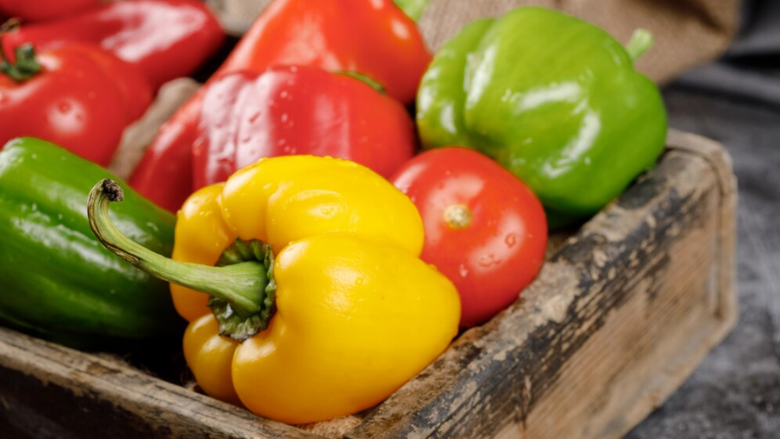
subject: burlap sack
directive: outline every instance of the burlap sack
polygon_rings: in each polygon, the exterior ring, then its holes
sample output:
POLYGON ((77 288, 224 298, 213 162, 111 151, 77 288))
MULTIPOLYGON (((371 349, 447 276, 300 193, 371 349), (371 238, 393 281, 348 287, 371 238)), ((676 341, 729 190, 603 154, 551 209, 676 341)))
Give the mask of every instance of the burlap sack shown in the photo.
MULTIPOLYGON (((739 0, 488 0, 432 0, 419 22, 420 26, 430 48, 434 50, 459 31, 465 24, 479 17, 498 16, 516 7, 528 5, 544 6, 561 10, 601 26, 622 42, 627 42, 635 28, 641 27, 650 30, 656 38, 655 46, 639 60, 638 68, 658 82, 665 82, 696 65, 704 63, 715 58, 726 49, 738 26, 739 0)), ((250 26, 251 22, 271 0, 208 0, 209 5, 216 10, 227 30, 234 34, 240 34, 250 26)))
POLYGON ((422 16, 419 24, 431 48, 437 48, 455 34, 465 24, 479 17, 499 16, 515 7, 533 5, 555 8, 601 26, 620 41, 626 43, 634 30, 639 27, 650 30, 655 38, 655 46, 638 61, 637 68, 658 82, 665 82, 696 65, 704 63, 717 57, 726 49, 738 26, 739 0, 510 0, 433 0, 422 16))

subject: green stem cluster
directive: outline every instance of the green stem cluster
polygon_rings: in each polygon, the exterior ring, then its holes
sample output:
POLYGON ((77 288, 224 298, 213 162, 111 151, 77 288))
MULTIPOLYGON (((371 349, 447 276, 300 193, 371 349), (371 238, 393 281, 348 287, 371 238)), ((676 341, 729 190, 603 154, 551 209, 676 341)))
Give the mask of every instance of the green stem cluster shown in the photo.
POLYGON ((42 71, 42 67, 37 61, 33 44, 26 44, 19 47, 15 48, 15 63, 12 63, 7 57, 2 41, 2 37, 4 33, 14 29, 19 25, 18 20, 12 19, 0 26, 0 73, 6 75, 16 82, 22 82, 30 79, 42 71))
POLYGON ((273 255, 269 246, 259 241, 238 241, 224 252, 219 265, 214 267, 176 261, 158 254, 129 239, 120 232, 109 217, 109 203, 123 201, 123 191, 113 180, 103 179, 90 191, 88 202, 88 214, 90 226, 98 240, 108 249, 140 269, 160 279, 211 295, 210 305, 220 324, 221 334, 242 341, 263 330, 267 327, 273 312, 275 289, 273 278, 273 255))

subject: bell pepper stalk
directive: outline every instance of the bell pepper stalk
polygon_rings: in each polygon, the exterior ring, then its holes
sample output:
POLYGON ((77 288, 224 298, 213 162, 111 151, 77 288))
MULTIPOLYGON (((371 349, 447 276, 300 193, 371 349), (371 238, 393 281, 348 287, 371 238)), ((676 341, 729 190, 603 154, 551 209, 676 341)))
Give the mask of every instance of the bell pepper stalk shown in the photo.
MULTIPOLYGON (((169 338, 184 329, 169 297, 167 284, 122 261, 99 244, 84 218, 86 211, 84 203, 95 181, 104 178, 116 178, 108 171, 48 142, 33 138, 17 138, 8 143, 0 154, 0 226, 3 232, 0 242, 0 275, 3 292, 0 296, 0 321, 15 328, 52 341, 83 349, 112 348, 122 341, 169 338)), ((137 241, 159 253, 170 255, 173 249, 175 217, 132 191, 126 191, 126 201, 113 214, 117 223, 137 241)))
MULTIPOLYGON (((24 44, 15 48, 13 57, 0 48, 0 95, 3 101, 0 107, 0 145, 20 136, 30 136, 48 140, 100 165, 107 166, 118 147, 125 128, 144 113, 152 101, 152 91, 143 75, 133 66, 96 47, 74 43, 70 43, 37 52, 32 44, 24 44)), ((0 47, 9 35, 0 33, 0 47)))
POLYGON ((98 240, 107 248, 141 270, 157 278, 211 295, 209 306, 220 323, 221 333, 238 341, 243 341, 266 328, 271 317, 275 287, 272 276, 273 264, 273 255, 268 245, 256 240, 249 242, 238 241, 226 250, 216 267, 177 261, 158 254, 134 242, 121 233, 111 220, 108 213, 110 203, 122 201, 124 197, 121 187, 113 180, 103 179, 90 191, 88 199, 88 214, 90 226, 98 240))
POLYGON ((632 61, 636 61, 652 47, 654 40, 653 35, 648 30, 639 28, 634 31, 631 38, 625 47, 625 49, 632 61))
POLYGON ((211 84, 205 94, 198 129, 198 139, 193 148, 193 184, 196 189, 225 180, 237 170, 262 158, 294 154, 326 155, 356 161, 387 178, 412 157, 417 149, 415 126, 405 107, 393 99, 378 92, 381 86, 364 75, 352 73, 335 74, 318 68, 293 66, 276 66, 258 74, 245 71, 225 75, 211 84), (321 116, 324 107, 330 109, 326 120, 321 116))
POLYGON ((44 51, 64 43, 73 42, 96 45, 133 65, 141 71, 154 90, 170 80, 191 75, 220 47, 224 39, 224 33, 216 18, 202 2, 193 0, 128 0, 95 5, 67 16, 32 24, 23 24, 14 31, 7 33, 5 44, 6 50, 28 43, 34 44, 38 50, 44 51))
POLYGON ((243 71, 259 73, 275 65, 292 65, 316 67, 335 72, 353 71, 366 76, 380 84, 389 96, 405 104, 413 103, 422 75, 431 58, 416 24, 390 0, 275 0, 263 11, 220 68, 200 91, 184 105, 161 127, 129 181, 132 186, 157 204, 174 212, 193 191, 193 157, 192 148, 196 141, 203 96, 212 82, 229 73, 243 71))
POLYGON ((412 19, 416 21, 419 20, 428 4, 429 4, 431 0, 395 0, 396 5, 397 5, 412 19))
POLYGON ((170 281, 175 307, 190 323, 184 337, 184 355, 199 385, 210 395, 231 402, 239 401, 256 414, 289 423, 308 423, 353 413, 378 404, 442 353, 457 332, 460 310, 458 295, 451 281, 419 258, 423 240, 422 220, 411 201, 382 177, 360 165, 340 159, 310 156, 285 156, 262 160, 237 172, 226 182, 202 188, 189 198, 179 213, 172 262, 155 255, 121 236, 109 225, 108 204, 121 198, 118 188, 107 181, 96 185, 89 198, 90 224, 97 237, 111 250, 142 269, 170 281), (214 314, 206 305, 209 295, 229 304, 214 314), (225 317, 248 322, 240 325, 225 324, 225 317))
POLYGON ((440 49, 423 78, 418 95, 417 124, 424 150, 458 144, 475 149, 493 158, 529 185, 545 206, 551 228, 559 228, 591 216, 616 197, 642 172, 653 167, 664 148, 668 120, 658 87, 633 67, 634 62, 653 44, 649 31, 639 30, 625 47, 600 28, 557 11, 533 7, 520 7, 497 19, 484 19, 473 22, 440 49))
POLYGON ((387 95, 387 92, 383 86, 378 82, 366 75, 362 74, 358 72, 350 71, 336 71, 335 74, 347 76, 358 80, 364 83, 369 86, 377 92, 383 95, 387 95))

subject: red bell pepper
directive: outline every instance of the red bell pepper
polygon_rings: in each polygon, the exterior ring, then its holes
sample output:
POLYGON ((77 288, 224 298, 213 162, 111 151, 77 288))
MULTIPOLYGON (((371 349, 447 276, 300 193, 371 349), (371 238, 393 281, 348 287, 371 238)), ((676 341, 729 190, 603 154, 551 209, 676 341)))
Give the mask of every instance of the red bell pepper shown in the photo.
POLYGON ((25 21, 38 21, 56 18, 62 18, 68 15, 98 4, 101 0, 0 0, 0 16, 15 17, 25 21))
POLYGON ((195 189, 226 180, 237 170, 255 162, 261 158, 292 154, 303 154, 338 157, 355 161, 368 167, 387 178, 414 155, 416 147, 414 123, 405 108, 397 101, 384 95, 359 79, 310 67, 276 66, 259 74, 245 71, 228 74, 213 82, 204 95, 199 127, 200 136, 193 149, 195 189))
POLYGON ((10 139, 23 136, 38 137, 60 145, 85 158, 102 165, 107 165, 119 144, 124 127, 142 115, 152 101, 152 90, 141 73, 136 67, 94 46, 69 43, 36 55, 31 44, 23 46, 15 50, 15 62, 10 61, 1 49, 2 61, 0 67, 0 148, 10 139))
POLYGON ((266 9, 225 62, 218 73, 247 69, 259 71, 274 65, 309 65, 332 71, 354 71, 367 76, 382 85, 389 95, 405 104, 414 102, 419 82, 431 59, 430 55, 415 23, 390 0, 276 0, 266 9))
POLYGON ((79 42, 96 44, 122 59, 138 66, 144 72, 154 89, 173 79, 191 74, 222 45, 224 34, 217 20, 203 3, 193 0, 127 0, 97 6, 60 20, 22 26, 16 31, 7 33, 4 40, 6 51, 26 43, 33 43, 38 50, 45 50, 63 42, 79 42))
MULTIPOLYGON (((361 73, 380 83, 391 97, 407 104, 413 102, 420 79, 431 57, 414 22, 389 0, 276 0, 265 10, 212 79, 239 70, 258 72, 275 65, 308 65, 332 71, 352 71, 361 73)), ((192 191, 192 146, 195 140, 202 96, 202 91, 188 102, 163 126, 130 180, 131 185, 142 194, 168 210, 176 210, 192 191)))

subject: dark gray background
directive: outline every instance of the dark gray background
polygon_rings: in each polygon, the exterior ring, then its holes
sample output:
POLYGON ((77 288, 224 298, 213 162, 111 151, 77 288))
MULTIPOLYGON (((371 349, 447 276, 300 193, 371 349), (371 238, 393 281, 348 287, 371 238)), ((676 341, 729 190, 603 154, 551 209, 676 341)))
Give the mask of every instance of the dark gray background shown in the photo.
POLYGON ((672 127, 704 135, 723 143, 733 157, 735 172, 739 181, 737 285, 741 310, 739 323, 722 345, 715 349, 684 385, 660 408, 628 435, 628 439, 681 439, 686 438, 729 439, 779 439, 780 432, 780 0, 745 2, 743 25, 739 36, 722 60, 691 72, 664 89, 664 93, 672 127))

